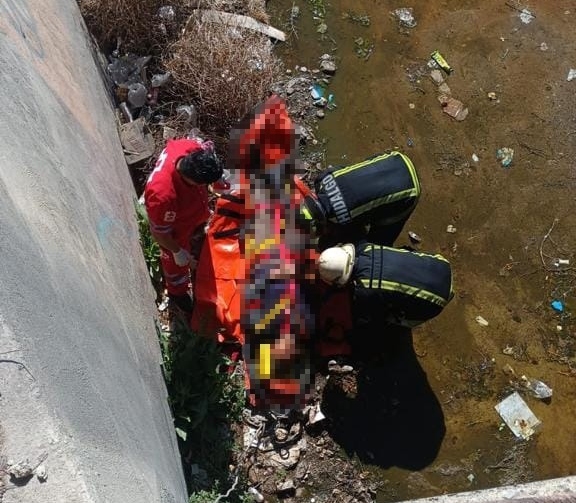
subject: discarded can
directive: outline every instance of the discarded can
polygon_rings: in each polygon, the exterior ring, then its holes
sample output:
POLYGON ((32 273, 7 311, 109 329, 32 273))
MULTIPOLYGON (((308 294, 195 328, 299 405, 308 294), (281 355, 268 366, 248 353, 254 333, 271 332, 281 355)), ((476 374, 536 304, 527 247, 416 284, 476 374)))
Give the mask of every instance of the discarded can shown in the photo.
POLYGON ((451 67, 440 53, 436 50, 436 51, 432 52, 431 56, 432 60, 434 60, 438 66, 444 70, 445 72, 449 74, 453 72, 453 70, 451 67))

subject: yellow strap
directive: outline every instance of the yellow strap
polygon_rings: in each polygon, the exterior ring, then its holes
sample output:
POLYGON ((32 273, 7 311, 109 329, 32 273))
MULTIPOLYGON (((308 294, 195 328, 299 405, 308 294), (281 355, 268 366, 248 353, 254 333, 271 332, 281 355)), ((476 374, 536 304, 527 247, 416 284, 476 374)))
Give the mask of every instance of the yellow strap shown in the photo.
POLYGON ((256 332, 260 332, 266 329, 270 322, 274 320, 281 312, 289 307, 291 301, 290 296, 286 296, 281 298, 279 302, 270 310, 269 310, 259 322, 255 324, 255 328, 256 332))
POLYGON ((263 344, 260 344, 258 348, 257 368, 259 380, 260 379, 270 378, 271 374, 271 345, 267 343, 263 344))
POLYGON ((431 292, 400 283, 381 280, 375 279, 362 279, 361 282, 366 288, 373 289, 378 289, 394 291, 425 300, 443 307, 448 303, 448 299, 444 299, 444 298, 431 292))
POLYGON ((392 252, 403 253, 409 253, 409 254, 427 258, 434 258, 443 262, 448 263, 450 262, 446 258, 439 254, 435 254, 423 253, 413 251, 400 248, 393 248, 381 245, 371 244, 367 244, 362 251, 367 252, 374 250, 379 250, 384 249, 388 250, 392 252))

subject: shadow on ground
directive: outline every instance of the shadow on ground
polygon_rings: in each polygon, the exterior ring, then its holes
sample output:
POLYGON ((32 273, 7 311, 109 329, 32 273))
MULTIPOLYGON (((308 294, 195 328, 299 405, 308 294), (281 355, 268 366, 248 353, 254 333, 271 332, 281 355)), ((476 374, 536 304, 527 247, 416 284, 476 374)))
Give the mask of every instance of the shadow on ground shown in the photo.
POLYGON ((428 382, 427 377, 419 363, 413 347, 411 331, 397 328, 387 329, 384 334, 381 326, 357 335, 355 357, 358 370, 355 389, 351 389, 342 383, 342 377, 331 378, 324 390, 322 410, 329 420, 328 432, 350 457, 355 455, 363 462, 386 468, 394 466, 410 470, 420 470, 431 464, 435 460, 445 434, 444 416, 439 403, 428 382))

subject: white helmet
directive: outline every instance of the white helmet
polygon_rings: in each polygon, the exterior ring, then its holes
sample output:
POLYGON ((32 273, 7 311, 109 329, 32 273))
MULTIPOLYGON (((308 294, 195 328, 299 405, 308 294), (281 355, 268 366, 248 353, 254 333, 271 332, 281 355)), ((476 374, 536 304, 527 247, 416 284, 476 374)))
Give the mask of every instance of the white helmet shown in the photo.
POLYGON ((354 266, 355 256, 355 248, 353 244, 347 244, 341 245, 324 250, 320 255, 317 262, 318 270, 321 279, 329 284, 341 286, 345 285, 350 278, 354 266))

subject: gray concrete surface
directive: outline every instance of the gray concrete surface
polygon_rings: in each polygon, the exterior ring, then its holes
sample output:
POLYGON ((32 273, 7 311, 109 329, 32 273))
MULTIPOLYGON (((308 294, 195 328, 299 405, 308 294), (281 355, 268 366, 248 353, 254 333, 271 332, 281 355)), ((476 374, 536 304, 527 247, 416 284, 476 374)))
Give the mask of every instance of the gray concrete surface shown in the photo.
POLYGON ((139 245, 134 213, 134 192, 118 139, 113 113, 91 52, 75 0, 1 0, 0 7, 0 269, 0 445, 2 456, 15 461, 29 459, 32 463, 45 454, 49 480, 41 484, 35 477, 19 487, 10 487, 0 499, 4 503, 20 502, 185 503, 186 493, 160 366, 161 357, 155 335, 153 295, 139 245))
POLYGON ((506 502, 517 503, 574 503, 576 500, 576 477, 566 477, 518 485, 496 488, 479 491, 468 492, 429 498, 413 500, 418 503, 502 503, 506 502))

